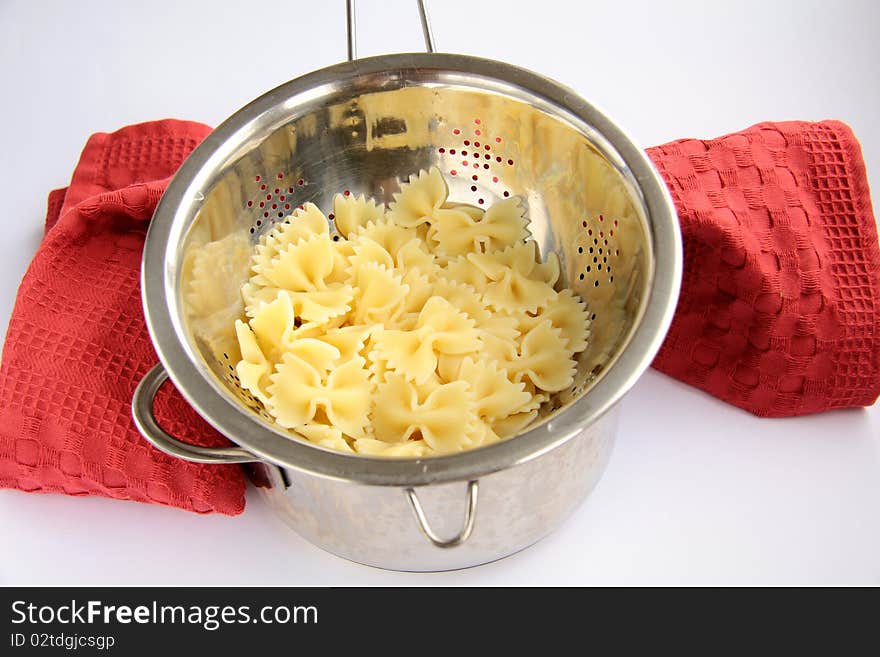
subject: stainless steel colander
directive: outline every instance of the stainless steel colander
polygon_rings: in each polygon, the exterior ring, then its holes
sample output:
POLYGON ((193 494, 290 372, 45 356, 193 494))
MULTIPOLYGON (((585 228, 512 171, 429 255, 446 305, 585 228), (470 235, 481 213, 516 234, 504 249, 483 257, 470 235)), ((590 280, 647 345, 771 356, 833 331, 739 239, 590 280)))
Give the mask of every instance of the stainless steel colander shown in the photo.
POLYGON ((144 251, 142 291, 147 323, 161 361, 134 393, 133 414, 142 434, 157 447, 180 458, 209 463, 257 462, 271 484, 265 494, 297 531, 325 549, 362 563, 404 570, 441 570, 485 563, 524 548, 550 531, 587 495, 603 471, 614 439, 618 402, 648 366, 661 343, 675 308, 681 273, 681 247, 675 211, 662 180, 643 151, 605 115, 573 91, 534 73, 503 63, 461 55, 434 54, 423 4, 419 2, 428 52, 353 59, 353 9, 349 3, 349 61, 291 80, 252 102, 223 123, 192 153, 170 184, 152 220, 144 251), (531 231, 543 254, 555 251, 562 262, 563 282, 587 301, 591 318, 591 344, 579 357, 575 384, 547 401, 534 424, 515 438, 462 454, 418 459, 384 459, 326 451, 275 425, 259 403, 240 386, 234 367, 240 357, 232 325, 243 313, 240 286, 249 278, 248 257, 258 237, 308 201, 332 213, 331 197, 342 190, 387 202, 410 175, 435 165, 450 181, 450 200, 486 206, 509 195, 520 195, 527 205, 531 231), (168 375, 195 409, 239 447, 212 449, 186 445, 161 430, 152 414, 152 398, 168 375))

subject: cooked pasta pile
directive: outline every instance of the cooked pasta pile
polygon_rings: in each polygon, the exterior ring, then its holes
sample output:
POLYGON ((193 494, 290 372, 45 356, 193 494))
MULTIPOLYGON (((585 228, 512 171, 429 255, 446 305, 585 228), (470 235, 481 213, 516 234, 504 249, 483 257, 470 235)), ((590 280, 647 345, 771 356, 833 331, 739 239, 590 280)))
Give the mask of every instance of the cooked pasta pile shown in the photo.
POLYGON ((496 203, 486 210, 447 201, 447 184, 438 169, 434 168, 411 178, 387 209, 366 198, 338 194, 333 201, 335 234, 319 208, 309 203, 260 239, 251 259, 252 276, 242 289, 247 320, 235 322, 242 358, 236 369, 242 385, 260 401, 278 424, 325 448, 375 455, 417 457, 466 450, 514 435, 530 423, 550 394, 572 385, 575 368, 574 354, 586 348, 589 322, 584 302, 569 289, 556 290, 560 265, 554 252, 541 262, 536 243, 529 236, 524 209, 516 196, 496 203))

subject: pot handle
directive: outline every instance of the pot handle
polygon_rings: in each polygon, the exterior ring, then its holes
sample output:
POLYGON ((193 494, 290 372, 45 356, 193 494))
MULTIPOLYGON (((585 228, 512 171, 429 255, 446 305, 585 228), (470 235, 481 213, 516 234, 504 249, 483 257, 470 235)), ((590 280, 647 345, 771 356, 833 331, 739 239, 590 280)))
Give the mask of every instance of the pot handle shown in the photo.
POLYGON ((420 530, 433 545, 439 548, 453 548, 467 541, 472 533, 474 526, 478 496, 478 480, 468 481, 466 506, 463 527, 457 535, 447 540, 440 539, 430 526, 414 489, 410 487, 404 490, 410 503, 420 530))
POLYGON ((234 464, 260 461, 257 457, 240 447, 213 448, 196 446, 178 440, 170 435, 159 425, 154 413, 154 397, 161 386, 169 376, 160 362, 152 368, 143 378, 135 390, 132 399, 132 415, 136 426, 143 437, 162 452, 187 461, 212 464, 234 464))

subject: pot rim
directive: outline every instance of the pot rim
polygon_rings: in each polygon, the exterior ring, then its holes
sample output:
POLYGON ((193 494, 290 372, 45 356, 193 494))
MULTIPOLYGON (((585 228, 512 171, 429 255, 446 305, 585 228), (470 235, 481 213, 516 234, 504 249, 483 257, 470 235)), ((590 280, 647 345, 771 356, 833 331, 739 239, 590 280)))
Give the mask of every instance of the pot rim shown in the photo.
POLYGON ((677 214, 666 186, 647 154, 610 118, 572 90, 539 74, 501 62, 458 54, 416 53, 379 56, 333 65, 286 82, 246 105, 216 128, 188 157, 171 181, 154 214, 148 230, 142 259, 141 288, 146 323, 154 346, 173 383, 193 408, 221 433, 262 460, 284 467, 323 477, 370 485, 413 486, 472 479, 534 459, 573 437, 615 405, 650 365, 666 334, 676 306, 682 274, 682 246, 677 214), (259 119, 273 118, 282 124, 296 106, 294 99, 329 85, 337 88, 371 75, 391 72, 402 77, 420 70, 436 70, 502 84, 504 90, 518 90, 525 99, 554 110, 553 116, 578 122, 574 127, 609 146, 619 168, 629 171, 644 199, 654 267, 650 272, 647 299, 625 346, 586 393, 539 425, 515 437, 462 453, 424 458, 384 458, 336 452, 287 437, 282 430, 258 423, 226 394, 180 336, 186 333, 175 310, 177 291, 171 288, 180 241, 200 206, 204 187, 213 173, 240 154, 242 147, 258 137, 255 127, 259 119))

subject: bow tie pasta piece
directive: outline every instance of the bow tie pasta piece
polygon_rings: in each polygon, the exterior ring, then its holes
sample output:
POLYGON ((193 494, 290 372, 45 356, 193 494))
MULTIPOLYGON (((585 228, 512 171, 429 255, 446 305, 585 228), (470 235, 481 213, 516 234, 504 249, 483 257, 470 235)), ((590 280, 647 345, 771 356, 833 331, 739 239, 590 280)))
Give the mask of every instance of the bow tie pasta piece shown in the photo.
POLYGON ((295 431, 314 444, 333 450, 351 453, 355 451, 345 438, 342 432, 339 428, 329 425, 313 423, 309 423, 295 427, 295 431))
POLYGON ((364 438, 354 441, 354 448, 357 453, 376 456, 406 458, 415 458, 427 456, 431 454, 433 450, 426 444, 424 440, 409 440, 405 442, 391 443, 380 440, 368 438, 364 438))
POLYGON ((527 236, 525 210, 519 197, 513 197, 497 202, 484 212, 476 209, 478 214, 466 211, 463 206, 439 210, 435 213, 427 238, 437 243, 437 251, 448 256, 458 256, 474 252, 493 253, 522 242, 527 236))
POLYGON ((354 324, 373 324, 393 321, 402 312, 404 301, 409 291, 409 287, 402 282, 400 275, 376 263, 367 263, 356 268, 352 280, 359 293, 355 301, 355 306, 352 312, 352 319, 354 324))
POLYGON ((296 209, 288 219, 276 225, 262 236, 254 250, 251 263, 254 268, 267 266, 270 261, 285 250, 292 244, 296 244, 303 240, 307 240, 319 235, 329 235, 329 221, 320 210, 313 203, 307 203, 301 208, 296 209))
POLYGON ((512 313, 521 312, 537 313, 538 309, 545 307, 556 293, 552 286, 558 277, 558 262, 555 258, 548 261, 548 265, 539 265, 536 261, 536 249, 533 242, 517 245, 493 254, 481 254, 473 253, 467 256, 468 261, 485 276, 488 282, 484 286, 484 301, 495 310, 512 313))
POLYGON ((559 330, 554 328, 548 320, 544 320, 522 337, 517 356, 501 365, 512 375, 512 381, 522 381, 525 377, 536 387, 549 392, 559 392, 572 384, 575 371, 575 363, 566 347, 566 343, 559 330))
POLYGON ((583 351, 586 347, 590 331, 589 328, 591 323, 585 302, 569 290, 565 289, 560 292, 535 316, 524 313, 518 314, 517 320, 520 331, 527 332, 545 320, 549 320, 554 327, 559 329, 566 342, 566 348, 575 353, 583 351))
POLYGON ((532 400, 532 395, 525 391, 525 385, 521 382, 515 383, 508 380, 506 372, 498 367, 496 363, 487 363, 477 362, 468 357, 463 360, 459 372, 459 378, 469 383, 470 393, 475 404, 475 409, 479 417, 491 421, 503 418, 520 410, 532 400))
POLYGON ((410 330, 414 327, 409 320, 415 315, 417 317, 433 294, 433 287, 428 279, 415 270, 410 270, 404 276, 402 280, 409 287, 410 292, 407 296, 404 306, 404 312, 396 324, 386 323, 387 325, 402 329, 410 330))
POLYGON ((480 447, 500 441, 501 437, 496 432, 492 426, 482 421, 477 421, 469 430, 469 434, 471 441, 470 447, 480 447))
POLYGON ((491 279, 487 276, 483 270, 472 262, 468 256, 460 256, 453 260, 449 261, 441 275, 448 280, 465 285, 472 288, 480 294, 484 293, 491 279))
POLYGON ((331 271, 325 280, 328 284, 337 283, 345 283, 349 282, 350 276, 350 259, 354 254, 353 244, 349 240, 341 239, 336 235, 333 239, 333 266, 331 271))
POLYGON ((336 194, 333 198, 334 223, 338 233, 344 237, 348 237, 359 229, 371 222, 376 222, 384 218, 385 212, 384 206, 378 205, 373 199, 366 199, 364 195, 354 196, 350 195, 336 194))
POLYGON ((280 288, 272 286, 264 286, 256 283, 251 279, 242 286, 241 293, 245 308, 245 314, 250 318, 254 317, 257 312, 265 305, 270 303, 276 299, 281 291, 280 288))
POLYGON ((519 413, 500 420, 493 422, 491 426, 493 432, 502 439, 510 437, 518 434, 536 418, 538 414, 537 409, 532 411, 519 413))
POLYGON ((455 309, 450 303, 441 297, 433 296, 425 304, 419 315, 417 329, 426 328, 431 329, 430 338, 440 352, 452 354, 470 353, 478 348, 477 333, 474 327, 474 321, 455 309))
POLYGON ((375 241, 365 235, 359 235, 350 242, 353 253, 348 259, 350 275, 361 266, 368 263, 375 263, 389 270, 394 268, 395 264, 391 255, 385 248, 375 241))
POLYGON ((330 320, 346 314, 351 310, 355 290, 349 285, 334 284, 326 289, 306 292, 290 292, 284 289, 280 293, 289 297, 296 316, 307 322, 312 322, 320 324, 325 324, 330 320))
POLYGON ((349 237, 353 240, 362 237, 367 238, 377 243, 395 259, 402 247, 412 240, 419 237, 417 230, 399 226, 387 218, 366 224, 349 237))
POLYGON ((498 314, 493 314, 478 322, 481 337, 485 336, 489 334, 502 341, 513 344, 521 335, 519 328, 519 323, 515 317, 498 314))
POLYGON ((319 235, 329 235, 329 220, 314 203, 307 203, 293 211, 289 219, 277 226, 269 233, 275 235, 275 239, 283 246, 297 243, 303 240, 307 240, 319 235))
POLYGON ((289 349, 293 342, 301 338, 318 337, 329 329, 335 328, 334 324, 344 318, 338 317, 322 325, 316 322, 302 322, 296 316, 290 294, 285 291, 280 291, 273 302, 261 304, 249 321, 249 325, 253 331, 258 344, 265 355, 273 362, 279 361, 282 353, 289 349))
POLYGON ((477 420, 468 391, 468 384, 463 381, 432 386, 419 386, 395 373, 388 375, 388 381, 378 386, 372 424, 376 438, 388 442, 403 442, 418 434, 434 450, 439 453, 459 451, 470 443, 467 428, 477 420))
POLYGON ((377 348, 393 369, 420 384, 425 383, 436 371, 438 354, 447 354, 451 355, 472 353, 478 351, 480 347, 478 333, 474 326, 474 322, 442 298, 434 296, 429 299, 420 313, 415 330, 384 330, 377 338, 377 348))
POLYGON ((364 437, 371 403, 371 387, 363 358, 357 358, 342 364, 328 372, 321 372, 314 366, 289 351, 284 355, 275 372, 270 376, 271 384, 268 389, 269 397, 267 408, 281 426, 293 429, 313 421, 322 410, 330 423, 346 434, 355 438, 364 437))
POLYGON ((401 312, 394 320, 385 321, 383 329, 386 330, 390 330, 394 329, 402 331, 415 331, 417 327, 420 312, 401 312))
POLYGON ((235 324, 236 335, 241 353, 243 359, 236 364, 236 372, 239 377, 242 387, 250 392, 262 403, 266 406, 269 397, 267 389, 271 382, 269 376, 272 368, 259 346, 252 330, 244 322, 237 320, 235 324))
POLYGON ((516 341, 504 339, 491 333, 485 332, 480 335, 482 346, 481 354, 484 359, 498 362, 504 364, 515 361, 518 354, 518 345, 516 341))
POLYGON ((539 280, 544 282, 550 286, 556 285, 560 274, 560 265, 558 256, 555 252, 551 252, 547 257, 545 262, 535 264, 528 276, 534 280, 539 280))
MULTIPOLYGON (((322 324, 349 311, 354 289, 340 281, 342 277, 334 275, 339 265, 336 245, 326 236, 319 236, 313 239, 296 243, 267 263, 254 266, 254 270, 259 273, 241 287, 241 293, 245 306, 245 312, 248 317, 253 317, 263 303, 269 303, 284 291, 289 292, 297 316, 307 322, 316 322, 322 324), (305 265, 305 269, 299 266, 300 260, 305 265)), ((348 267, 348 260, 344 259, 343 269, 348 267)))
MULTIPOLYGON (((517 319, 512 317, 499 315, 489 315, 477 321, 476 326, 479 338, 479 355, 482 361, 489 362, 506 362, 514 360, 518 353, 518 340, 520 333, 517 327, 517 319)), ((443 380, 452 381, 461 378, 460 368, 464 358, 463 354, 452 355, 446 354, 438 354, 438 373, 443 380)))
POLYGON ((336 348, 339 352, 341 361, 347 361, 358 357, 365 351, 367 342, 378 325, 371 326, 359 325, 351 325, 343 327, 329 329, 323 334, 317 338, 336 348))
POLYGON ((368 350, 368 354, 366 360, 370 383, 375 386, 386 381, 389 374, 394 371, 391 367, 387 360, 378 349, 374 346, 368 350))
POLYGON ((420 225, 431 221, 436 211, 440 209, 446 201, 448 194, 448 188, 445 179, 436 167, 432 167, 429 171, 420 171, 417 176, 411 176, 408 181, 401 186, 401 191, 394 195, 394 200, 389 207, 389 217, 396 225, 410 228, 414 228, 420 225))
POLYGON ((340 350, 334 346, 318 338, 302 338, 293 342, 289 347, 287 353, 295 356, 314 368, 317 372, 322 373, 329 371, 334 367, 341 356, 340 350))
MULTIPOLYGON (((423 223, 418 229, 426 249, 430 251, 435 257, 436 261, 444 266, 459 256, 452 254, 453 248, 446 250, 441 248, 434 236, 436 232, 436 225, 440 223, 458 223, 462 225, 473 225, 483 217, 484 213, 482 209, 468 204, 447 202, 437 211, 432 219, 432 223, 423 223)), ((447 235, 451 232, 447 231, 447 235)))
POLYGON ((546 402, 550 399, 550 395, 546 393, 536 393, 533 385, 527 385, 525 389, 531 388, 531 398, 527 404, 520 408, 514 413, 510 415, 514 415, 536 411, 546 402))
POLYGON ((428 242, 434 252, 450 257, 456 257, 472 252, 478 243, 478 235, 476 231, 483 213, 480 209, 476 218, 472 216, 471 212, 461 207, 449 207, 436 210, 427 233, 428 242))
POLYGON ((483 302, 481 295, 477 294, 476 290, 468 285, 447 278, 438 278, 433 284, 434 295, 443 298, 458 310, 464 313, 479 325, 489 320, 492 315, 483 302))
POLYGON ((500 280, 496 282, 489 283, 484 294, 484 299, 491 308, 498 311, 515 312, 523 310, 530 313, 535 313, 540 309, 545 307, 555 295, 555 290, 547 283, 532 280, 514 270, 508 268, 500 280))
POLYGON ((424 248, 424 243, 421 239, 413 238, 400 247, 395 256, 395 264, 398 269, 402 271, 415 271, 425 276, 430 280, 434 279, 437 272, 437 268, 434 255, 424 248))
POLYGON ((326 288, 326 280, 333 270, 335 262, 333 242, 327 235, 318 235, 310 239, 290 245, 265 266, 261 265, 258 272, 272 285, 295 292, 312 291, 326 288))
POLYGON ((540 281, 552 286, 558 281, 560 270, 558 256, 554 253, 550 253, 544 263, 540 262, 537 246, 534 240, 512 246, 491 254, 472 254, 467 257, 490 280, 499 281, 507 269, 512 269, 521 275, 535 281, 540 281))
POLYGON ((462 355, 437 354, 437 373, 442 383, 448 383, 460 380, 460 376, 461 366, 464 360, 468 356, 462 355))
POLYGON ((485 213, 484 209, 465 203, 453 203, 447 202, 440 210, 457 210, 463 212, 470 218, 473 223, 480 221, 483 217, 485 213))
POLYGON ((386 330, 379 336, 377 350, 380 356, 392 370, 403 373, 410 378, 418 383, 425 383, 434 373, 437 366, 437 355, 429 335, 430 329, 417 331, 386 330))
MULTIPOLYGON (((261 306, 250 321, 250 325, 260 349, 273 361, 278 361, 283 354, 296 338, 298 334, 308 333, 312 331, 301 331, 305 326, 297 326, 297 322, 291 301, 287 295, 279 293, 275 300, 261 306)), ((317 325, 308 325, 311 330, 317 325)))

